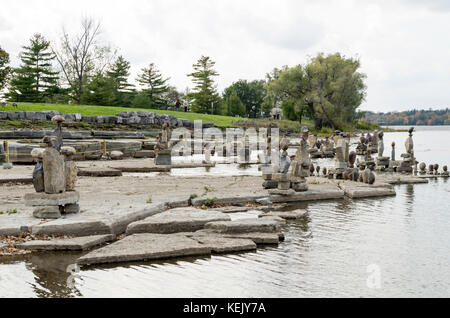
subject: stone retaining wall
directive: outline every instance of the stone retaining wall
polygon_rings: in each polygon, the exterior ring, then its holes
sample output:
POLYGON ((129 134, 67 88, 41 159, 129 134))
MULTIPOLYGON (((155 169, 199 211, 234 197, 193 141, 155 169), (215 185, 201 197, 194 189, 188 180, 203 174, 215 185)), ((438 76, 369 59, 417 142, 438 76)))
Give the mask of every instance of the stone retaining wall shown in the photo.
MULTIPOLYGON (((43 111, 39 112, 25 111, 8 112, 0 111, 0 120, 18 120, 47 121, 56 115, 62 115, 66 121, 73 122, 81 122, 93 124, 116 124, 132 126, 147 125, 156 125, 160 126, 165 123, 167 123, 172 127, 181 127, 192 128, 194 127, 194 123, 186 119, 177 118, 172 115, 160 114, 144 111, 126 111, 118 113, 117 116, 83 116, 79 113, 69 114, 61 114, 57 111, 43 111)), ((213 123, 204 123, 202 128, 207 128, 214 127, 213 123)))

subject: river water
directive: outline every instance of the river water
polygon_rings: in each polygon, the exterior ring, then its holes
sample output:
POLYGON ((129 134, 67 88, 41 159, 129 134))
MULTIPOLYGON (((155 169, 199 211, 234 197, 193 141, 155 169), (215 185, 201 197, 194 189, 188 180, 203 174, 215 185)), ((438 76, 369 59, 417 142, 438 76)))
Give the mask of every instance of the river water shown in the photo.
MULTIPOLYGON (((328 201, 298 204, 287 209, 305 208, 308 212, 308 217, 300 221, 290 222, 282 229, 287 239, 277 247, 269 247, 253 252, 203 258, 133 263, 86 268, 79 271, 71 267, 79 253, 49 254, 35 254, 22 257, 0 258, 0 297, 322 297, 450 297, 450 291, 450 242, 450 179, 430 179, 429 184, 395 186, 398 196, 378 199, 328 201)), ((416 158, 427 163, 450 164, 450 127, 418 127, 414 137, 416 158)), ((408 133, 385 133, 386 154, 390 153, 390 143, 395 140, 397 146, 397 158, 404 150, 404 142, 408 133)), ((249 168, 249 174, 254 175, 253 168, 249 168)))

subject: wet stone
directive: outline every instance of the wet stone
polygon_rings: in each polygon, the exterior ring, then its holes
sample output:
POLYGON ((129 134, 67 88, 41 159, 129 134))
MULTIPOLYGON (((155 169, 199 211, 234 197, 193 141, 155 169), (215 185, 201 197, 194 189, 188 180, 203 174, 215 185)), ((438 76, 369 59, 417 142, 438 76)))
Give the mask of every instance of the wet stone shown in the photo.
POLYGON ((84 256, 80 257, 76 262, 81 265, 124 262, 163 259, 178 257, 198 256, 211 254, 211 248, 202 244, 195 240, 184 235, 176 234, 155 234, 134 234, 112 244, 93 251, 84 256))
POLYGON ((86 250, 104 243, 112 240, 115 237, 112 235, 96 235, 94 236, 89 236, 63 239, 41 240, 29 241, 22 244, 17 245, 16 247, 21 249, 32 250, 58 251, 65 250, 86 250))
POLYGON ((273 233, 280 232, 280 227, 277 221, 272 220, 254 219, 244 219, 242 220, 231 221, 213 222, 209 223, 205 225, 205 229, 209 229, 214 231, 218 233, 247 233, 252 232, 273 233))
POLYGON ((294 220, 302 218, 306 216, 307 215, 307 211, 305 210, 296 210, 294 211, 288 211, 284 212, 278 211, 274 211, 262 214, 260 217, 264 217, 273 216, 282 218, 288 220, 294 220))

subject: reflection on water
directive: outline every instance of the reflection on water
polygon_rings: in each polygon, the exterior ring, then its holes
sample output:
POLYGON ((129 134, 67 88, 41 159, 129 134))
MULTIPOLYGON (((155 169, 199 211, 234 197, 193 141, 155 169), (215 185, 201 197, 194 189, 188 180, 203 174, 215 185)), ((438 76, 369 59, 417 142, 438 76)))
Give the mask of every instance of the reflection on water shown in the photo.
POLYGON ((0 296, 71 297, 75 296, 94 297, 308 297, 316 296, 341 297, 429 296, 449 297, 450 281, 448 244, 450 223, 449 206, 446 195, 450 190, 449 181, 442 180, 431 180, 430 184, 396 186, 397 196, 383 199, 345 200, 293 205, 287 209, 305 208, 309 211, 308 217, 300 221, 290 222, 284 227, 286 241, 277 247, 267 247, 256 252, 199 258, 84 268, 75 279, 75 287, 70 287, 66 284, 70 274, 66 270, 79 254, 52 255, 44 254, 28 256, 24 259, 4 261, 0 264, 0 296), (372 264, 379 266, 381 273, 381 289, 369 289, 366 283, 368 276, 367 267, 372 264))
MULTIPOLYGON (((396 186, 397 196, 379 199, 326 201, 293 205, 286 209, 305 208, 309 213, 305 219, 288 223, 283 230, 287 239, 277 247, 266 247, 255 252, 227 255, 216 255, 205 258, 190 258, 166 261, 133 263, 120 265, 83 268, 76 276, 71 277, 68 268, 80 254, 76 253, 55 254, 37 254, 20 257, 0 259, 0 296, 5 297, 247 297, 389 297, 427 296, 450 297, 450 253, 448 253, 450 237, 450 206, 449 201, 450 183, 449 179, 431 179, 429 184, 396 186), (369 265, 375 265, 380 269, 381 289, 370 289, 367 284, 369 265), (69 282, 75 282, 73 287, 69 282)), ((443 165, 450 157, 450 144, 441 142, 448 139, 443 133, 421 137, 421 132, 415 134, 416 156, 423 161, 433 160, 443 165), (422 149, 433 149, 429 153, 422 149)), ((397 157, 402 151, 406 134, 386 134, 385 141, 388 145, 393 139, 398 143, 397 157)), ((215 168, 226 169, 220 166, 209 169, 213 174, 215 168)), ((253 171, 254 167, 249 167, 246 171, 253 171)), ((241 213, 233 217, 243 217, 241 213)))

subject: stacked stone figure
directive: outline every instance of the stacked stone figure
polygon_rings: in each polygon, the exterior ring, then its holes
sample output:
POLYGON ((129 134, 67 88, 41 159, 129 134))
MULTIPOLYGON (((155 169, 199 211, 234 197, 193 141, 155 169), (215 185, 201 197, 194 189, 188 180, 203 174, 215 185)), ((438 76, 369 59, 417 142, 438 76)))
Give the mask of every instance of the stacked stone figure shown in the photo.
POLYGON ((378 131, 378 155, 375 161, 376 163, 376 169, 379 171, 384 171, 388 168, 390 163, 390 159, 389 157, 385 157, 383 156, 384 150, 384 139, 383 141, 384 134, 381 130, 379 133, 378 131))
POLYGON ((397 172, 403 172, 412 173, 413 171, 413 167, 416 166, 416 160, 414 156, 414 145, 412 137, 413 135, 414 129, 412 126, 409 130, 409 136, 406 140, 405 143, 406 153, 405 153, 400 156, 404 159, 401 162, 399 167, 397 167, 397 172))
POLYGON ((449 175, 449 173, 447 165, 444 165, 443 168, 442 176, 448 177, 449 175))
POLYGON ((36 193, 25 194, 25 201, 26 205, 35 207, 33 214, 36 218, 40 218, 53 219, 60 218, 62 213, 79 213, 79 194, 75 189, 77 173, 77 167, 72 158, 76 152, 74 148, 70 147, 63 147, 61 123, 65 120, 60 116, 56 116, 51 120, 59 126, 55 131, 56 136, 48 136, 44 137, 43 141, 45 148, 32 149, 31 156, 37 161, 33 174, 33 183, 36 193))
MULTIPOLYGON (((289 142, 287 138, 283 137, 280 143, 281 153, 279 173, 273 174, 273 179, 277 182, 277 186, 278 190, 282 191, 286 191, 290 189, 291 185, 290 175, 288 174, 291 164, 290 158, 289 157, 287 151, 289 147, 289 142)), ((280 192, 283 193, 285 192, 280 192)))
POLYGON ((158 134, 157 139, 157 144, 155 147, 156 156, 155 159, 155 164, 158 165, 171 165, 171 149, 170 144, 171 134, 169 126, 167 123, 164 123, 161 132, 158 134))
POLYGON ((337 141, 336 148, 336 156, 335 173, 336 179, 342 179, 344 171, 348 168, 349 158, 349 142, 345 133, 343 133, 337 141))
POLYGON ((324 140, 321 141, 320 151, 322 158, 332 158, 335 156, 334 147, 333 141, 330 140, 328 136, 326 136, 324 140))
POLYGON ((264 152, 260 154, 260 161, 263 162, 262 168, 263 186, 264 189, 274 189, 278 187, 278 181, 273 179, 273 173, 275 172, 279 172, 279 168, 280 167, 276 168, 272 165, 271 155, 272 151, 271 146, 272 148, 271 141, 271 137, 270 135, 266 137, 266 148, 264 152))
POLYGON ((300 147, 298 148, 296 153, 295 158, 292 163, 291 178, 291 185, 293 189, 297 192, 308 191, 308 186, 305 178, 309 176, 311 172, 310 171, 311 162, 310 157, 308 142, 307 143, 309 132, 307 127, 302 127, 302 135, 300 143, 300 147))

